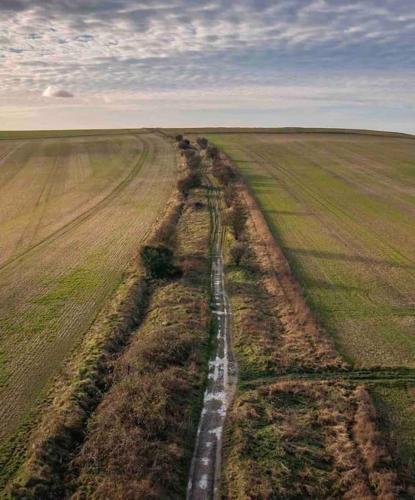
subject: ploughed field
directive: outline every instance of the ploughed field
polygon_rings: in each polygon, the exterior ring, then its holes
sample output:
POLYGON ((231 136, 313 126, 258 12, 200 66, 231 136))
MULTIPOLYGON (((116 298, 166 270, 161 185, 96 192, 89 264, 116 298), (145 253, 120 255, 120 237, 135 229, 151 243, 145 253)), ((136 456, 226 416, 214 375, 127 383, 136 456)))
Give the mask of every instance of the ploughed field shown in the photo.
POLYGON ((0 422, 0 449, 23 423, 70 353, 78 344, 105 301, 120 282, 123 272, 166 204, 175 184, 176 168, 173 148, 160 134, 127 131, 123 133, 99 135, 31 139, 29 133, 20 139, 0 141, 0 422))
POLYGON ((340 133, 228 133, 212 134, 206 136, 227 153, 239 167, 258 201, 274 234, 302 285, 308 301, 325 327, 333 337, 340 352, 357 367, 396 366, 415 367, 415 139, 388 135, 383 136, 340 133))

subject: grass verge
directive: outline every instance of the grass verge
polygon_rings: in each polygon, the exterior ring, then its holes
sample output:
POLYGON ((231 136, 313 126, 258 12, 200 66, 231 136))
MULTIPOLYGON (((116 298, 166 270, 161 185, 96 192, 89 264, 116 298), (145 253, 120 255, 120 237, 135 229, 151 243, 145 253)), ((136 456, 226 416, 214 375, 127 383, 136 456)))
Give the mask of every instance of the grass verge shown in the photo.
POLYGON ((195 415, 199 413, 206 376, 206 353, 208 346, 209 311, 208 307, 209 273, 209 261, 207 256, 209 232, 209 215, 204 195, 194 193, 187 197, 184 210, 177 228, 176 256, 178 266, 184 271, 181 277, 171 281, 155 282, 146 317, 134 334, 131 344, 115 365, 113 385, 91 419, 85 443, 73 463, 75 498, 183 498, 192 453, 196 427, 195 415))

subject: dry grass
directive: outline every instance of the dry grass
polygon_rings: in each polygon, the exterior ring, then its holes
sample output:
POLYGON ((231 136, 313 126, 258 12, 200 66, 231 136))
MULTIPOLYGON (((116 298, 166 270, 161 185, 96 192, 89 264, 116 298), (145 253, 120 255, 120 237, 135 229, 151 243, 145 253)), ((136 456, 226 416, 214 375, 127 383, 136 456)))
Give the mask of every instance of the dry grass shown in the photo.
POLYGON ((194 209, 196 202, 201 203, 203 199, 193 196, 187 202, 178 226, 177 237, 177 260, 183 271, 183 276, 177 280, 156 284, 145 319, 135 334, 132 343, 115 365, 113 386, 96 411, 90 423, 86 441, 74 463, 75 498, 183 498, 192 450, 196 416, 204 385, 209 316, 208 303, 209 264, 206 256, 209 232, 209 215, 206 207, 194 209))
POLYGON ((375 415, 364 388, 338 382, 282 381, 240 394, 231 410, 226 437, 223 497, 239 499, 303 498, 390 499, 397 498, 400 490, 391 467, 392 463, 375 430, 375 415), (370 432, 367 437, 360 433, 364 429, 370 432))

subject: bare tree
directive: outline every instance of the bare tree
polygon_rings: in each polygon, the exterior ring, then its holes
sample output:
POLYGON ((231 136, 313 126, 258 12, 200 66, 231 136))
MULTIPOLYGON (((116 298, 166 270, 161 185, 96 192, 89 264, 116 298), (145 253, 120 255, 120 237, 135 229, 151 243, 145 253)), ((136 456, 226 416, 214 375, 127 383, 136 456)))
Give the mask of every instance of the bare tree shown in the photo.
POLYGON ((234 234, 235 239, 238 240, 240 239, 245 229, 247 220, 247 214, 243 207, 238 203, 233 206, 230 212, 230 224, 234 234))
POLYGON ((207 149, 207 154, 208 158, 212 159, 216 159, 219 155, 219 151, 217 147, 215 146, 209 145, 207 149))
POLYGON ((246 245, 242 242, 235 242, 230 249, 230 254, 233 262, 238 266, 240 265, 241 260, 244 256, 246 253, 246 245))
POLYGON ((196 141, 200 148, 203 149, 207 149, 208 145, 208 140, 204 137, 198 137, 196 141))

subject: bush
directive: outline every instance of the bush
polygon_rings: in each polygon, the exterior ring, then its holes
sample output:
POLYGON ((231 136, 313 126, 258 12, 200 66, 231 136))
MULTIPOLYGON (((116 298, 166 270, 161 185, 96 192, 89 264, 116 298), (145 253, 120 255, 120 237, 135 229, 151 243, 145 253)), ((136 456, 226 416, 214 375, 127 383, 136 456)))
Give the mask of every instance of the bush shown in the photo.
POLYGON ((199 168, 201 165, 201 157, 198 151, 193 149, 188 149, 184 151, 184 154, 186 158, 188 167, 194 169, 199 168))
POLYGON ((219 154, 219 151, 217 147, 215 146, 208 146, 207 150, 207 154, 208 158, 213 159, 214 159, 218 158, 219 154))
POLYGON ((179 134, 175 136, 176 143, 177 142, 178 142, 182 141, 183 137, 183 135, 181 134, 179 134))
POLYGON ((200 148, 203 149, 207 149, 208 145, 208 140, 204 137, 198 137, 196 141, 200 148))
POLYGON ((213 161, 212 171, 213 175, 223 184, 226 185, 233 181, 236 177, 234 171, 229 165, 225 164, 217 158, 213 161))
POLYGON ((236 204, 230 212, 229 222, 234 234, 235 240, 239 240, 243 233, 245 229, 247 220, 247 216, 246 212, 240 204, 236 204))
POLYGON ((178 180, 177 185, 177 187, 180 193, 181 193, 185 196, 187 196, 189 192, 189 190, 200 186, 201 184, 201 177, 199 173, 197 172, 192 172, 187 175, 187 176, 182 178, 178 180))
POLYGON ((179 270, 173 263, 174 255, 172 250, 165 246, 161 245, 158 246, 146 245, 140 250, 140 256, 146 270, 147 276, 152 279, 158 279, 171 278, 176 276, 179 274, 179 270))
POLYGON ((179 141, 178 146, 181 149, 185 150, 190 148, 190 141, 187 139, 183 139, 179 141))
POLYGON ((241 260, 244 256, 246 252, 246 246, 244 243, 240 242, 235 242, 230 249, 230 253, 233 263, 239 266, 241 260))

